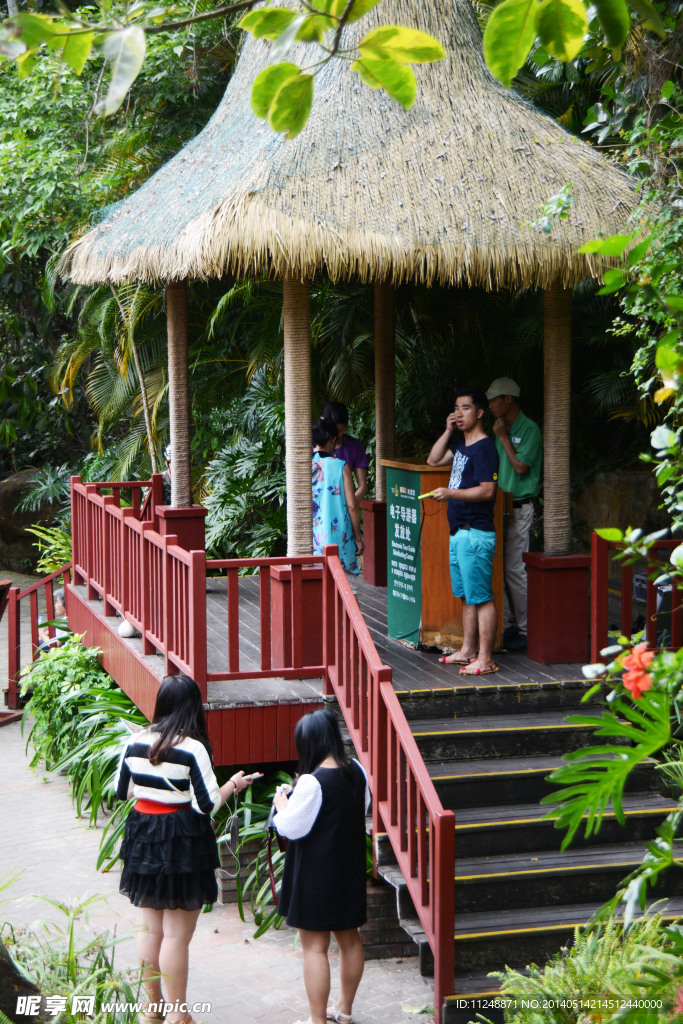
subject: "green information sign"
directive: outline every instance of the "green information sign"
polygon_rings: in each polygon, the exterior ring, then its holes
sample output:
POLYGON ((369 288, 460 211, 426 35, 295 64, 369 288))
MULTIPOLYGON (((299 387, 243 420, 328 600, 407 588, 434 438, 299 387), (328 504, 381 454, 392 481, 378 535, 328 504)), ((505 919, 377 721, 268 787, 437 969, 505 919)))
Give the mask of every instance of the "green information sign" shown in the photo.
POLYGON ((418 492, 420 480, 419 473, 387 466, 386 473, 387 515, 387 564, 388 636, 418 646, 421 620, 421 582, 419 541, 421 514, 418 492))

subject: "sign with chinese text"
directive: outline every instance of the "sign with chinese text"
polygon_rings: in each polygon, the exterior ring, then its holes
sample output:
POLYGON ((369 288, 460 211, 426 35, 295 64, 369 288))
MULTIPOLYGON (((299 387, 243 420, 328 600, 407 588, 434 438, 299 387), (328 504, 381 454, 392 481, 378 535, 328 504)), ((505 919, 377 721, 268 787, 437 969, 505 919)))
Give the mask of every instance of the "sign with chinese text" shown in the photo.
POLYGON ((420 475, 412 471, 387 466, 386 473, 387 526, 387 572, 388 636, 417 646, 419 642, 421 615, 421 584, 419 540, 420 536, 421 509, 418 494, 420 475))

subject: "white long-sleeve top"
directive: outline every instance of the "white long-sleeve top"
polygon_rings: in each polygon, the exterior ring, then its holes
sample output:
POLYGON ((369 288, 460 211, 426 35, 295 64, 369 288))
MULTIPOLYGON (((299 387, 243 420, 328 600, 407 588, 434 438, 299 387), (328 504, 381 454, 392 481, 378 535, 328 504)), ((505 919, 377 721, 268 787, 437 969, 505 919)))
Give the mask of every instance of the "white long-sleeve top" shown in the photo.
MULTIPOLYGON (((291 840, 296 840, 304 837, 311 831, 320 811, 322 804, 322 789, 318 781, 313 774, 302 774, 299 778, 288 801, 287 807, 275 814, 273 819, 273 823, 278 833, 291 840)), ((367 783, 367 777, 361 765, 354 759, 366 778, 365 795, 365 813, 369 810, 371 796, 367 783)))

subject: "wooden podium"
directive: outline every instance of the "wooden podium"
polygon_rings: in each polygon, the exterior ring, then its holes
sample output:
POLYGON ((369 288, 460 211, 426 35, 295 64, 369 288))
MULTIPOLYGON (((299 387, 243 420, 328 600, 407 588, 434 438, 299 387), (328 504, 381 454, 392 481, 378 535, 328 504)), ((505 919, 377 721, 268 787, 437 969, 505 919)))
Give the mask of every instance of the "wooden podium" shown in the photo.
MULTIPOLYGON (((448 485, 451 466, 435 467, 406 457, 381 461, 387 469, 387 571, 388 635, 415 646, 459 647, 462 641, 462 601, 452 595, 448 558, 449 532, 446 503, 427 498, 420 501, 417 496, 448 485)), ((492 581, 494 600, 498 613, 498 627, 494 647, 499 648, 502 639, 503 615, 503 549, 502 526, 503 502, 502 492, 498 491, 494 512, 494 522, 497 538, 492 581)))

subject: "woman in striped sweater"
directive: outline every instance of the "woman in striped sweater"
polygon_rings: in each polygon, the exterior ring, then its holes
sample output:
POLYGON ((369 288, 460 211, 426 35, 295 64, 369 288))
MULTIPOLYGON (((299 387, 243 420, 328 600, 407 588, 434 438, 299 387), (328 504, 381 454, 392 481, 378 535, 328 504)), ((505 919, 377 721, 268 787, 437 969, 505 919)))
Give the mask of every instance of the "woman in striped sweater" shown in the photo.
POLYGON ((128 817, 120 854, 123 861, 120 889, 142 913, 142 928, 138 934, 138 952, 148 1006, 143 1019, 150 1021, 162 1020, 161 978, 166 982, 166 1003, 173 1005, 166 1015, 168 1024, 184 1024, 193 1020, 187 1011, 186 994, 190 942, 202 907, 217 900, 216 868, 220 864, 210 816, 232 795, 244 789, 253 779, 240 770, 220 788, 215 777, 199 687, 194 680, 184 675, 168 675, 160 684, 151 725, 131 738, 120 761, 115 790, 119 800, 134 795, 137 801, 128 817))

